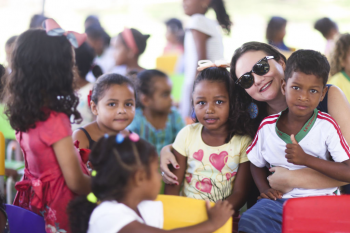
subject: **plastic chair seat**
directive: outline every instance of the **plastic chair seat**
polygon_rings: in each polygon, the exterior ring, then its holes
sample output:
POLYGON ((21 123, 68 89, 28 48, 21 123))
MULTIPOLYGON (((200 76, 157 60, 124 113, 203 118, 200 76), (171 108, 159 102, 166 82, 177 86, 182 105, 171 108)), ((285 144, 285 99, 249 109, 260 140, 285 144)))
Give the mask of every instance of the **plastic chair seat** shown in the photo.
POLYGON ((7 213, 10 230, 11 233, 46 233, 45 228, 45 223, 44 218, 30 211, 17 206, 6 204, 6 211, 7 213))
POLYGON ((321 233, 322 232, 350 232, 350 195, 343 195, 339 196, 322 196, 299 198, 292 198, 286 201, 283 209, 282 232, 285 233, 292 233, 306 232, 310 233, 315 232, 321 233))
MULTIPOLYGON (((205 203, 205 201, 184 197, 168 195, 158 195, 157 201, 162 201, 163 205, 164 217, 164 224, 163 229, 168 230, 176 228, 186 227, 198 224, 208 219, 205 203)), ((223 227, 214 232, 216 233, 232 233, 232 218, 230 218, 223 227)), ((211 204, 214 205, 214 203, 211 204)))

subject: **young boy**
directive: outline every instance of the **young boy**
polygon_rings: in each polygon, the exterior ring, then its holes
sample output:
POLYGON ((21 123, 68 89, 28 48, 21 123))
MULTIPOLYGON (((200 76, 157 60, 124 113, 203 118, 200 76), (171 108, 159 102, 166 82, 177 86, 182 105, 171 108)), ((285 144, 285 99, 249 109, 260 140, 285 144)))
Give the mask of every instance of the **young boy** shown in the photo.
POLYGON ((326 58, 318 52, 310 50, 298 50, 291 55, 286 64, 285 77, 282 84, 282 92, 286 97, 288 108, 280 113, 266 117, 262 122, 252 143, 247 149, 247 154, 251 164, 251 171, 255 182, 261 194, 257 203, 243 215, 239 223, 239 232, 281 232, 283 203, 289 198, 324 195, 334 195, 338 188, 318 189, 304 189, 296 188, 285 194, 270 188, 265 167, 268 163, 270 167, 279 166, 292 170, 308 167, 340 181, 350 182, 350 152, 349 147, 342 135, 338 125, 330 115, 319 111, 315 108, 324 97, 327 90, 326 84, 330 68, 329 64, 326 58), (332 163, 329 158, 334 159, 332 163))

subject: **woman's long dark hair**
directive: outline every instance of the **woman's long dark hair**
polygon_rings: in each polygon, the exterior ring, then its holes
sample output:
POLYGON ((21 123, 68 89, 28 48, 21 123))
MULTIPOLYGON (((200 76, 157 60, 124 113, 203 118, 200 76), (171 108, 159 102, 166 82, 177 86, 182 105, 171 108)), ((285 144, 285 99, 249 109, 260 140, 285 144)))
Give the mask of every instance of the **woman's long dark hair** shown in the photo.
MULTIPOLYGON (((220 82, 225 84, 226 90, 229 96, 229 106, 228 129, 228 135, 225 141, 227 144, 234 135, 247 135, 254 136, 254 131, 250 124, 247 123, 248 118, 245 117, 249 115, 247 107, 246 109, 241 108, 241 105, 237 104, 235 93, 236 91, 230 78, 230 75, 226 68, 212 67, 205 69, 199 73, 194 83, 193 88, 194 92, 196 85, 202 81, 206 80, 210 82, 220 82)), ((199 122, 197 118, 194 118, 193 121, 195 122, 199 122)))
POLYGON ((209 7, 210 7, 214 10, 216 14, 217 20, 222 28, 228 33, 226 34, 230 34, 231 30, 231 27, 232 23, 230 19, 230 16, 227 14, 223 0, 211 0, 209 7))
POLYGON ((74 94, 73 85, 73 70, 74 66, 73 49, 70 43, 65 36, 48 36, 44 30, 36 29, 27 31, 18 36, 12 57, 12 72, 7 79, 4 91, 5 102, 7 104, 5 112, 9 120, 11 125, 15 130, 24 132, 31 128, 35 128, 35 123, 39 121, 45 121, 49 115, 49 110, 65 113, 69 117, 73 116, 76 123, 81 121, 80 113, 76 109, 80 99, 74 94))
POLYGON ((231 67, 230 71, 233 82, 234 95, 235 95, 234 99, 235 103, 237 109, 241 109, 244 111, 237 115, 237 122, 242 122, 242 124, 245 124, 245 127, 253 127, 253 131, 254 131, 253 135, 255 134, 261 121, 267 116, 267 103, 265 102, 254 101, 255 104, 257 104, 259 111, 257 118, 253 119, 250 118, 249 114, 246 114, 245 110, 247 110, 249 106, 252 102, 252 98, 245 90, 245 89, 235 83, 238 78, 235 73, 237 60, 245 53, 249 51, 262 51, 268 56, 274 56, 275 61, 279 61, 282 59, 286 64, 286 59, 284 55, 280 53, 277 49, 270 45, 264 43, 258 42, 247 42, 237 49, 236 49, 231 61, 231 67))
MULTIPOLYGON (((136 142, 131 141, 129 138, 125 138, 123 142, 118 144, 116 141, 116 136, 109 136, 108 138, 102 137, 93 148, 88 159, 92 164, 95 171, 96 171, 96 175, 91 177, 92 191, 97 198, 102 201, 109 200, 116 200, 118 201, 124 197, 126 193, 126 189, 130 179, 139 168, 144 168, 149 177, 151 176, 150 163, 158 158, 155 148, 149 143, 142 139, 136 142)), ((75 233, 86 233, 88 229, 88 224, 91 213, 97 205, 88 201, 86 196, 80 196, 71 201, 68 206, 69 222, 70 220, 71 231, 75 233)))

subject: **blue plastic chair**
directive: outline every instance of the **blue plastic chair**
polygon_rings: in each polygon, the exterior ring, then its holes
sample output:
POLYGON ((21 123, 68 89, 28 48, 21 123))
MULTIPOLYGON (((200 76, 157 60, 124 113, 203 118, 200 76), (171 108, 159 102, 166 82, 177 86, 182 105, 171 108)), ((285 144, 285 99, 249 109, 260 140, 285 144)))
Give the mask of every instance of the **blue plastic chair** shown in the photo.
POLYGON ((44 218, 30 211, 20 207, 12 205, 6 204, 6 211, 7 213, 10 230, 11 233, 46 233, 45 228, 45 223, 44 218))

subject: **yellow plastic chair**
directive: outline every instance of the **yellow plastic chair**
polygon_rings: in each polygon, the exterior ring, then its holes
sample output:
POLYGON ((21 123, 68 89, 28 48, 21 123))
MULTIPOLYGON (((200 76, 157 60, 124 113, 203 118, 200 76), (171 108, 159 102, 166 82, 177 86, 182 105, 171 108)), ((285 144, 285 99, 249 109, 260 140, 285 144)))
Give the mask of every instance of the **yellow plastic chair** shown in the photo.
MULTIPOLYGON (((208 219, 206 210, 205 201, 201 200, 177 196, 167 195, 158 195, 156 201, 162 201, 163 205, 164 215, 164 224, 163 229, 168 230, 195 225, 204 221, 208 219)), ((225 223, 226 224, 214 233, 232 233, 232 217, 225 223)), ((214 203, 211 204, 214 205, 214 203)))
POLYGON ((5 140, 4 136, 2 132, 0 132, 0 193, 4 194, 4 184, 5 166, 5 140))
POLYGON ((163 55, 159 57, 157 57, 156 62, 156 68, 164 72, 169 75, 171 75, 175 73, 176 64, 179 57, 177 54, 173 54, 175 55, 163 55))

